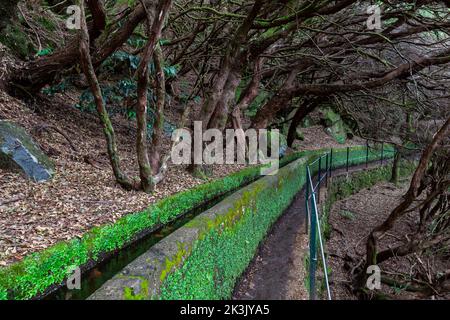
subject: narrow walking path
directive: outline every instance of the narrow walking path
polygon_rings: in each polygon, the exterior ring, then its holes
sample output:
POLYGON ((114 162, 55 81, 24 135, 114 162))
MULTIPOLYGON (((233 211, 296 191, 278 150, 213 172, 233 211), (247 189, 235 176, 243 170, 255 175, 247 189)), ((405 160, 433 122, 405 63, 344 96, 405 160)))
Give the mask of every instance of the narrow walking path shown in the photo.
MULTIPOLYGON (((288 208, 274 225, 259 249, 253 260, 237 284, 233 296, 233 300, 304 300, 309 298, 306 283, 305 258, 308 251, 308 237, 305 227, 305 191, 303 187, 288 208)), ((350 167, 349 173, 379 166, 381 162, 375 161, 368 165, 364 164, 350 167)), ((333 176, 347 174, 346 168, 342 168, 333 171, 333 176)), ((321 192, 322 199, 325 192, 321 192)))
POLYGON ((288 299, 295 300, 307 299, 308 297, 306 289, 304 285, 305 274, 304 261, 304 250, 308 244, 307 234, 305 232, 304 222, 305 216, 304 189, 296 195, 294 200, 285 212, 275 224, 264 242, 260 247, 256 257, 247 270, 246 273, 236 287, 233 299, 240 300, 283 300, 288 299))

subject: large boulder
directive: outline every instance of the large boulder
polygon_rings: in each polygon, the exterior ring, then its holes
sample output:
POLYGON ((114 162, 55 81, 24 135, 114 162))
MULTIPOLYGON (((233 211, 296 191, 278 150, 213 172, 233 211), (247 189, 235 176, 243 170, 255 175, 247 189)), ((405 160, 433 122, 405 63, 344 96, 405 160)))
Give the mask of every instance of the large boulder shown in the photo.
POLYGON ((344 144, 348 137, 348 133, 351 131, 345 123, 339 114, 335 112, 329 107, 325 107, 320 110, 320 120, 322 124, 325 128, 325 132, 332 137, 339 143, 344 144))
POLYGON ((51 178, 54 173, 54 165, 50 159, 45 155, 23 128, 11 122, 0 120, 0 167, 4 169, 21 171, 29 178, 37 182, 45 181, 51 178))

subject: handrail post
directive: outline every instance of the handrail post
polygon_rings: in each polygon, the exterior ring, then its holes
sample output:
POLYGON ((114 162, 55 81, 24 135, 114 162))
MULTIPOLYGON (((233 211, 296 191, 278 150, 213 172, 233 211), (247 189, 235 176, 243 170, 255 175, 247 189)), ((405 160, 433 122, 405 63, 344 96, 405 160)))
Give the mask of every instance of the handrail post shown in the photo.
MULTIPOLYGON (((317 188, 318 196, 319 202, 320 200, 320 194, 321 178, 322 178, 321 175, 321 163, 322 157, 319 157, 319 162, 318 179, 318 184, 317 188)), ((314 193, 314 190, 313 191, 314 193)))
POLYGON ((326 169, 325 183, 326 187, 328 187, 328 183, 329 167, 329 155, 327 152, 326 157, 326 166, 325 171, 326 169))
MULTIPOLYGON (((316 190, 314 190, 314 186, 309 167, 308 165, 306 169, 307 180, 306 185, 308 195, 306 199, 310 214, 310 222, 309 245, 310 254, 309 265, 309 294, 310 300, 316 300, 316 273, 318 256, 317 245, 319 245, 323 267, 328 300, 331 300, 331 295, 328 276, 328 272, 322 237, 319 216, 319 211, 317 205, 316 190), (309 187, 311 187, 311 194, 309 197, 309 187), (319 243, 316 242, 318 238, 319 243), (311 201, 309 204, 309 198, 311 201)), ((319 182, 319 192, 320 190, 320 180, 319 182)), ((318 168, 321 168, 320 163, 318 168)), ((327 158, 327 165, 328 163, 328 156, 327 158)))
POLYGON ((330 149, 330 172, 329 174, 331 178, 333 167, 332 168, 333 153, 333 149, 330 149))
POLYGON ((369 153, 369 142, 370 141, 366 140, 366 168, 368 167, 369 153))
POLYGON ((309 278, 310 286, 309 290, 310 296, 310 300, 316 300, 315 283, 315 276, 317 260, 316 251, 316 229, 317 231, 316 220, 317 222, 316 215, 315 206, 313 202, 314 200, 314 191, 312 191, 311 204, 311 212, 310 235, 310 267, 309 274, 310 272, 309 278))
POLYGON ((309 198, 310 179, 309 174, 309 166, 306 167, 306 172, 305 199, 305 208, 306 212, 305 221, 306 234, 308 234, 309 224, 310 217, 309 206, 309 202, 308 204, 309 198))
POLYGON ((349 157, 350 149, 351 148, 347 147, 347 155, 346 160, 347 158, 346 163, 346 170, 348 173, 349 169, 349 157))
MULTIPOLYGON (((331 300, 331 294, 329 284, 328 276, 328 272, 324 249, 320 224, 318 213, 317 204, 314 194, 313 195, 313 202, 316 222, 319 245, 321 251, 321 255, 322 261, 325 280, 326 287, 328 300, 331 300)), ((316 260, 317 262, 317 258, 316 256, 316 260)))

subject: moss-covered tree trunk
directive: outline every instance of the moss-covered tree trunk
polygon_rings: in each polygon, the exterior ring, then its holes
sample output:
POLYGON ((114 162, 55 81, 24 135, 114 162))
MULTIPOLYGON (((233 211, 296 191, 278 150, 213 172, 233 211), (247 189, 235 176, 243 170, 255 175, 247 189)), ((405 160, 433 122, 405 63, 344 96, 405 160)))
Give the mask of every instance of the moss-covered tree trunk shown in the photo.
MULTIPOLYGON (((69 39, 66 46, 61 48, 50 55, 39 57, 25 63, 9 74, 5 82, 7 90, 14 95, 21 96, 25 93, 34 93, 38 92, 47 84, 51 83, 58 74, 67 69, 71 68, 79 62, 79 47, 77 39, 69 39)), ((106 37, 92 52, 92 64, 96 68, 122 45, 129 37, 146 16, 144 7, 139 3, 130 14, 126 15, 126 19, 121 20, 120 26, 110 37, 106 37)), ((90 6, 92 7, 95 24, 103 29, 102 23, 106 20, 102 13, 100 1, 90 1, 90 6)), ((92 22, 88 27, 91 47, 96 37, 100 34, 92 22)), ((146 0, 146 9, 153 8, 153 2, 146 0)), ((3 0, 0 9, 3 10, 3 0)), ((108 31, 107 29, 103 34, 108 31)))
POLYGON ((290 73, 280 89, 273 95, 271 99, 264 104, 258 111, 252 121, 251 127, 257 129, 262 129, 267 127, 278 112, 287 106, 288 106, 293 97, 289 92, 292 88, 296 79, 298 70, 294 68, 290 73))
POLYGON ((157 99, 154 112, 155 116, 155 120, 154 124, 152 140, 152 148, 150 156, 150 160, 153 174, 158 174, 159 170, 160 172, 161 162, 160 148, 162 142, 164 126, 164 111, 166 90, 165 89, 164 63, 163 54, 161 47, 157 46, 154 53, 154 60, 156 76, 156 95, 157 99))
POLYGON ((229 106, 232 102, 234 98, 236 90, 239 84, 241 77, 240 71, 233 70, 229 72, 227 81, 226 81, 221 99, 217 103, 215 109, 212 115, 209 123, 207 128, 213 128, 221 130, 224 130, 228 119, 229 110, 229 106))
POLYGON ((257 1, 253 6, 245 19, 236 31, 235 35, 230 42, 224 57, 221 62, 219 70, 206 100, 202 107, 200 120, 203 122, 203 129, 213 128, 210 123, 222 122, 212 118, 221 117, 221 111, 215 109, 223 107, 221 100, 228 98, 222 95, 227 94, 226 86, 228 83, 228 89, 232 86, 234 75, 230 77, 230 73, 235 72, 243 67, 237 64, 243 59, 241 47, 248 39, 251 28, 253 23, 263 6, 263 1, 257 1))
POLYGON ((239 99, 238 103, 234 107, 231 113, 231 118, 234 129, 242 129, 242 121, 241 116, 243 111, 246 110, 259 94, 259 86, 262 78, 262 74, 261 70, 264 63, 266 59, 260 57, 256 59, 253 68, 253 75, 251 80, 246 87, 239 99))
MULTIPOLYGON (((165 86, 162 65, 162 55, 159 50, 155 50, 158 44, 160 38, 163 25, 171 5, 171 1, 165 1, 161 0, 159 3, 154 15, 154 19, 149 16, 147 17, 149 26, 148 33, 149 34, 148 41, 144 50, 142 58, 137 71, 138 78, 137 83, 137 89, 138 101, 136 109, 136 113, 138 129, 137 136, 136 145, 138 157, 139 170, 141 179, 141 186, 144 191, 149 193, 153 191, 155 186, 155 182, 153 178, 153 172, 148 154, 147 137, 147 92, 149 80, 149 63, 152 56, 156 53, 155 63, 157 70, 157 78, 159 85, 157 89, 158 100, 158 107, 156 123, 156 142, 159 144, 161 132, 161 122, 163 120, 161 103, 164 106, 164 98, 160 98, 165 94, 165 86), (150 26, 150 20, 153 20, 153 24, 150 26)), ((154 145, 153 154, 157 150, 154 145)), ((151 158, 155 162, 155 156, 151 158)), ((148 15, 152 14, 148 11, 148 15)))
MULTIPOLYGON (((202 106, 200 113, 197 120, 202 122, 202 129, 206 130, 225 123, 229 114, 222 115, 223 108, 229 108, 224 104, 229 98, 229 91, 235 84, 240 75, 234 74, 243 67, 238 65, 243 57, 243 53, 241 49, 242 45, 248 40, 249 34, 253 23, 263 6, 263 1, 256 1, 245 19, 235 32, 234 36, 229 43, 226 51, 220 63, 220 66, 213 83, 202 106)), ((204 176, 208 174, 208 170, 207 166, 192 163, 189 169, 194 176, 204 176)), ((240 83, 237 82, 236 87, 240 83)))
POLYGON ((94 70, 90 53, 90 40, 85 17, 83 0, 79 0, 78 3, 81 8, 81 33, 79 46, 80 48, 81 65, 88 81, 96 104, 98 114, 102 124, 107 144, 107 149, 113 171, 117 182, 126 189, 131 189, 136 188, 135 184, 122 172, 120 165, 120 161, 114 130, 107 111, 105 107, 104 101, 98 81, 97 77, 94 70))
POLYGON ((311 113, 318 105, 319 100, 306 100, 301 107, 300 106, 294 115, 294 116, 290 124, 287 137, 287 143, 289 147, 292 147, 296 137, 296 133, 298 125, 303 121, 303 119, 311 113))

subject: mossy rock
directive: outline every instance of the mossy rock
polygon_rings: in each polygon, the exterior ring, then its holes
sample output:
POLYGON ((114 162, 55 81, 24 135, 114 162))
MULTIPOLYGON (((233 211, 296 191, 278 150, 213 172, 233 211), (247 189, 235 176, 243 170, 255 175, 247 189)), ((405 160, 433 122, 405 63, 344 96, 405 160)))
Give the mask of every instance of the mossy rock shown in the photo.
POLYGON ((29 178, 37 182, 49 180, 54 175, 54 165, 50 159, 45 155, 23 128, 9 121, 0 121, 0 166, 1 168, 13 171, 21 171, 29 178))
POLYGON ((320 116, 322 124, 326 127, 330 127, 339 122, 342 121, 341 117, 338 113, 334 112, 331 108, 327 107, 324 107, 320 112, 320 116))
POLYGON ((287 139, 285 135, 283 133, 279 132, 278 133, 274 131, 268 131, 268 138, 267 142, 268 150, 270 153, 269 155, 272 156, 271 147, 271 139, 274 138, 279 140, 279 155, 280 157, 284 156, 287 150, 288 145, 287 144, 287 139))
POLYGON ((313 120, 310 116, 306 116, 301 122, 299 126, 299 127, 304 128, 308 128, 314 125, 314 121, 313 120))
POLYGON ((343 144, 346 142, 347 138, 352 137, 351 131, 349 127, 345 123, 341 116, 329 107, 324 107, 320 112, 320 117, 322 125, 325 127, 325 132, 336 140, 338 143, 343 144))
POLYGON ((207 165, 203 164, 204 165, 195 165, 192 169, 192 175, 197 178, 204 180, 207 180, 212 177, 213 173, 213 169, 211 165, 207 165))
POLYGON ((296 139, 303 141, 305 140, 305 138, 304 134, 300 128, 297 128, 296 131, 296 139))
POLYGON ((347 138, 347 133, 343 122, 341 121, 336 123, 333 126, 325 128, 325 132, 336 140, 338 143, 343 144, 346 142, 347 138))

